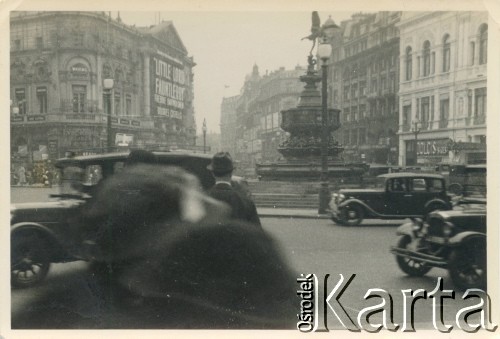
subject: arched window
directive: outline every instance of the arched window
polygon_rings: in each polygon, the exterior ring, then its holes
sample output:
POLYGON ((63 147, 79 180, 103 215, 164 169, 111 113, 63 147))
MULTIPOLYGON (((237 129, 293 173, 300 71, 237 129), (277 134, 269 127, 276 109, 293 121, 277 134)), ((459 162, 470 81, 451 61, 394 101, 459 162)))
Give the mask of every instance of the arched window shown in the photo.
POLYGON ((423 76, 428 76, 430 73, 430 64, 431 66, 430 57, 430 43, 429 41, 425 41, 423 45, 423 76))
POLYGON ((407 47, 406 49, 405 58, 405 68, 406 72, 405 75, 405 80, 411 80, 412 78, 412 49, 411 47, 407 47))
POLYGON ((488 34, 488 28, 487 24, 483 24, 480 28, 479 33, 479 64, 486 64, 487 62, 488 34))
POLYGON ((443 66, 442 71, 444 72, 448 72, 450 69, 450 38, 448 34, 446 34, 443 39, 443 66))

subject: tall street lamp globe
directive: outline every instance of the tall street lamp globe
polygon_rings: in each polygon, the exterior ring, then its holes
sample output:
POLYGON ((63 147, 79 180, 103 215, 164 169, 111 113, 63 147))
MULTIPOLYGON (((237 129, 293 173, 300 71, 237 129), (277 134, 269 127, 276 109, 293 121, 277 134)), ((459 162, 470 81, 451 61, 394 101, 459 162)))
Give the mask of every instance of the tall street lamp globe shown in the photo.
POLYGON ((332 49, 331 45, 329 43, 323 42, 325 43, 321 43, 318 47, 317 52, 318 57, 324 62, 326 62, 330 57, 332 49))

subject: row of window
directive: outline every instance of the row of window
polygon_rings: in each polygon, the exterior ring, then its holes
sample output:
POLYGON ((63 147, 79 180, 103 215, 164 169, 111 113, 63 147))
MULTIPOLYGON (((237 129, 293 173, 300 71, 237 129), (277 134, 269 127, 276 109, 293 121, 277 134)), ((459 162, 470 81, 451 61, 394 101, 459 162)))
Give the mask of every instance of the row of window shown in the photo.
POLYGON ((367 141, 366 134, 366 128, 357 128, 359 129, 346 130, 344 131, 343 136, 343 144, 345 145, 362 144, 366 144, 366 139, 367 141))
POLYGON ((378 100, 368 105, 368 111, 365 104, 362 104, 358 106, 353 106, 344 108, 343 113, 344 121, 347 122, 351 121, 355 122, 366 117, 384 116, 392 114, 396 111, 396 104, 394 100, 378 100))
MULTIPOLYGON (((487 88, 479 88, 469 92, 467 103, 467 116, 473 116, 481 117, 486 116, 487 88), (474 105, 474 110, 472 109, 474 105)), ((416 113, 416 119, 420 121, 422 129, 428 129, 429 122, 434 120, 434 96, 429 96, 427 97, 417 98, 416 113)), ((447 127, 447 122, 449 118, 450 106, 449 96, 445 94, 440 97, 439 104, 439 112, 440 128, 447 127)), ((409 126, 412 120, 411 117, 412 105, 408 104, 403 106, 402 122, 404 126, 409 126)))
POLYGON ((359 96, 362 97, 370 93, 377 93, 380 89, 381 91, 388 90, 391 92, 396 92, 397 90, 395 74, 391 74, 388 80, 385 76, 380 77, 380 88, 378 85, 379 83, 377 78, 372 79, 370 87, 367 93, 366 81, 363 81, 358 84, 354 84, 351 86, 344 86, 343 99, 346 100, 355 99, 359 96))
MULTIPOLYGON (((380 29, 377 33, 372 34, 369 39, 370 39, 370 46, 379 45, 394 37, 398 35, 397 28, 393 27, 385 28, 380 29)), ((368 39, 366 38, 358 42, 345 47, 344 48, 344 54, 346 58, 356 54, 365 50, 368 48, 368 39)))
MULTIPOLYGON (((380 60, 375 62, 375 61, 370 62, 370 66, 363 64, 359 65, 354 63, 351 67, 347 67, 342 74, 342 79, 346 80, 358 77, 364 77, 370 72, 371 76, 377 76, 379 72, 382 72, 388 69, 391 69, 396 66, 397 62, 397 55, 392 55, 390 56, 380 57, 380 60)), ((336 68, 333 72, 334 80, 338 80, 339 73, 336 68)))
MULTIPOLYGON (((127 43, 123 41, 120 43, 115 43, 112 45, 106 40, 106 47, 110 53, 121 58, 125 59, 132 60, 136 58, 136 54, 131 50, 122 46, 127 43)), ((85 42, 86 36, 84 32, 74 32, 70 40, 71 45, 75 47, 81 47, 86 46, 85 42)), ((55 44, 55 39, 51 42, 45 42, 42 36, 38 36, 34 38, 34 46, 32 45, 35 49, 41 49, 49 47, 55 44)), ((28 48, 23 44, 23 39, 13 39, 11 43, 11 51, 20 51, 28 48)), ((94 41, 103 43, 98 36, 94 36, 94 41)), ((31 45, 31 42, 25 42, 25 44, 31 45)))
MULTIPOLYGON (((14 97, 15 99, 13 103, 14 107, 17 107, 18 111, 18 114, 26 114, 28 107, 27 108, 26 92, 24 88, 17 88, 14 92, 14 97)), ((47 87, 36 87, 37 108, 39 113, 47 113, 47 87)))
MULTIPOLYGON (((105 94, 103 95, 104 111, 105 115, 109 112, 111 106, 111 114, 118 115, 132 115, 132 95, 127 93, 125 95, 125 104, 123 108, 122 103, 122 93, 115 90, 113 98, 105 94)), ((72 94, 71 109, 73 113, 87 113, 93 110, 87 99, 87 86, 83 85, 72 85, 72 94)), ((28 110, 28 102, 26 98, 26 92, 24 88, 16 88, 15 91, 13 106, 18 108, 18 114, 27 114, 28 110)), ((47 113, 47 101, 48 103, 47 87, 36 87, 37 106, 33 108, 34 112, 41 114, 47 113)))
MULTIPOLYGON (((435 72, 435 52, 431 52, 431 43, 427 40, 423 43, 422 52, 422 56, 417 57, 417 67, 418 73, 425 77, 435 72)), ((445 73, 450 71, 451 55, 451 50, 450 37, 447 33, 442 39, 441 72, 445 73)), ((479 64, 487 64, 488 30, 488 26, 484 24, 480 26, 479 37, 479 64)), ((405 80, 407 81, 412 80, 413 74, 413 53, 412 49, 409 45, 405 51, 405 80)), ((470 58, 470 65, 474 65, 476 63, 475 59, 476 49, 475 42, 470 42, 469 48, 470 58)))

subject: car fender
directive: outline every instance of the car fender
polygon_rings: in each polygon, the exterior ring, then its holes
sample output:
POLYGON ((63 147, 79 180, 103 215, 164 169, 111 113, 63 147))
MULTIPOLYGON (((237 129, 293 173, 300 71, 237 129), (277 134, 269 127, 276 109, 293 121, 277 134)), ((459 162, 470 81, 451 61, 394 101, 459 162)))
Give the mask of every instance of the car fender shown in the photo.
POLYGON ((482 238, 486 239, 486 235, 483 233, 471 231, 465 231, 467 232, 462 232, 457 234, 449 239, 449 245, 458 245, 471 238, 482 238))
POLYGON ((414 236, 413 229, 414 224, 410 222, 409 223, 405 223, 398 227, 396 231, 396 234, 399 235, 408 235, 412 237, 414 236))
POLYGON ((340 209, 349 205, 353 206, 354 205, 359 205, 371 214, 379 216, 381 216, 382 215, 376 212, 364 202, 358 199, 353 198, 349 198, 345 200, 338 205, 338 209, 340 210, 340 209))
POLYGON ((61 255, 64 253, 64 249, 55 235, 54 232, 45 226, 37 223, 31 222, 21 222, 11 226, 11 239, 16 236, 24 233, 29 234, 37 234, 47 240, 51 246, 50 250, 53 255, 61 255))
POLYGON ((432 199, 425 204, 424 209, 425 210, 430 206, 433 204, 437 204, 445 206, 448 209, 452 208, 451 207, 450 203, 445 201, 446 200, 440 199, 432 199))

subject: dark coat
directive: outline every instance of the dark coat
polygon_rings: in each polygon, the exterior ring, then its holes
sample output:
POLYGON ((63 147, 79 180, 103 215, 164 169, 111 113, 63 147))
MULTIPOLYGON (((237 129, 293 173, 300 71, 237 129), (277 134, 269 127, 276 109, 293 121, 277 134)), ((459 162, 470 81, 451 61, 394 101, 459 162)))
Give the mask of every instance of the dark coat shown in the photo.
POLYGON ((208 192, 209 195, 215 199, 225 202, 232 208, 231 218, 249 222, 260 227, 262 226, 254 203, 250 198, 239 191, 234 189, 232 186, 226 183, 216 183, 208 192))

